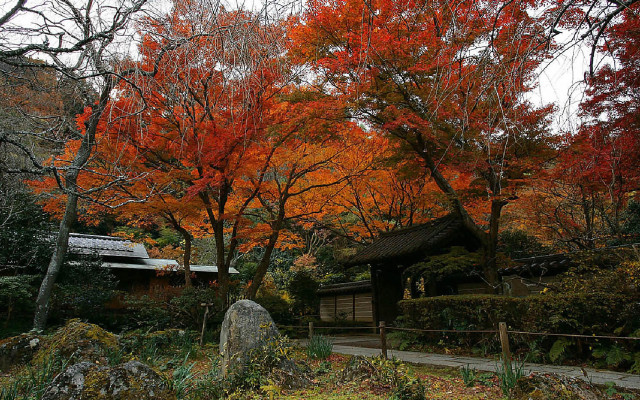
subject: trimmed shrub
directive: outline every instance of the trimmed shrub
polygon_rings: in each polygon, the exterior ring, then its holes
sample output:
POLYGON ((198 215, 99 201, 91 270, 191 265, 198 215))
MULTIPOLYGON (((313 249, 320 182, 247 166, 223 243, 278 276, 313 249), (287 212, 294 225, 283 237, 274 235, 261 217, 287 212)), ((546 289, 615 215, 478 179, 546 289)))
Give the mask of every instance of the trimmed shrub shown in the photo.
MULTIPOLYGON (((406 300, 399 303, 401 315, 396 324, 407 328, 446 330, 496 330, 499 322, 506 322, 510 330, 518 331, 594 335, 637 336, 640 328, 640 303, 637 298, 621 294, 593 293, 588 294, 576 293, 532 296, 521 298, 491 295, 444 296, 406 300)), ((599 341, 587 339, 511 334, 510 339, 514 351, 534 362, 560 362, 567 359, 580 360, 590 359, 601 366, 629 368, 633 358, 625 356, 607 360, 598 354, 606 352, 613 346, 622 354, 631 355, 640 351, 640 345, 635 341, 599 341)), ((499 344, 494 334, 470 333, 424 333, 419 335, 419 342, 426 344, 444 343, 448 346, 458 346, 466 348, 481 348, 487 352, 499 352, 499 344)))

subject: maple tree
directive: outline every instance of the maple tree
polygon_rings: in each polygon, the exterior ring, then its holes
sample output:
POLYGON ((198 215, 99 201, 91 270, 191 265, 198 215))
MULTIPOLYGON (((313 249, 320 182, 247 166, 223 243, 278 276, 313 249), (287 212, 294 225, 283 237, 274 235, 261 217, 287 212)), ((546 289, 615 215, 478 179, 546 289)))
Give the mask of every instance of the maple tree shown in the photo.
POLYGON ((621 14, 620 18, 611 23, 604 35, 604 43, 600 48, 602 52, 610 54, 616 62, 606 63, 588 79, 587 97, 580 106, 582 122, 577 131, 566 134, 559 155, 552 168, 542 176, 534 192, 531 203, 537 217, 535 222, 549 230, 555 239, 571 248, 594 248, 612 238, 621 239, 622 231, 622 213, 629 199, 640 183, 639 169, 640 161, 639 123, 637 115, 640 84, 637 79, 639 52, 637 44, 640 37, 640 23, 637 16, 638 4, 634 4, 621 14))
MULTIPOLYGON (((121 210, 132 220, 148 212, 164 217, 183 237, 187 248, 194 233, 211 234, 215 241, 219 294, 226 301, 230 283, 229 270, 238 252, 261 246, 264 251, 253 279, 246 288, 246 296, 254 298, 266 273, 273 249, 296 246, 297 236, 286 227, 304 217, 321 214, 337 185, 364 168, 362 162, 343 163, 352 148, 368 138, 356 124, 335 118, 336 111, 326 108, 326 98, 299 91, 291 83, 295 70, 280 58, 283 26, 264 22, 258 16, 243 11, 203 10, 188 2, 176 6, 162 25, 149 21, 149 29, 140 50, 143 57, 138 68, 158 67, 155 75, 134 80, 135 91, 125 84, 119 97, 111 102, 100 130, 97 156, 90 166, 97 173, 83 174, 83 186, 105 188, 94 196, 93 203, 108 206, 114 202, 129 203, 121 210), (167 36, 174 42, 192 34, 195 24, 203 35, 165 53, 167 36), (110 185, 101 179, 117 173, 128 175, 127 185, 110 185), (156 193, 144 202, 126 201, 151 192, 156 193), (164 52, 163 65, 154 64, 159 52, 164 52)), ((101 208, 84 213, 89 218, 101 208)), ((185 265, 190 252, 185 248, 185 265)))
POLYGON ((151 30, 141 48, 143 63, 155 60, 155 53, 161 49, 164 36, 184 37, 190 35, 196 24, 205 34, 199 40, 168 53, 167 60, 154 79, 139 83, 144 91, 139 100, 149 105, 145 117, 146 127, 144 132, 134 132, 130 142, 157 168, 180 174, 173 177, 186 186, 187 200, 198 199, 206 214, 216 245, 216 258, 220 296, 226 300, 229 287, 229 270, 238 245, 237 232, 243 222, 243 211, 255 197, 271 155, 255 148, 267 129, 267 112, 273 105, 273 96, 281 88, 280 81, 286 79, 280 72, 276 56, 279 50, 279 27, 265 24, 258 16, 242 11, 202 10, 194 3, 187 2, 176 6, 169 18, 169 24, 151 26, 151 30), (246 190, 240 190, 240 181, 246 181, 246 190), (257 177, 257 186, 250 182, 251 177, 257 177))
POLYGON ((314 227, 330 230, 333 235, 346 238, 356 243, 367 243, 377 238, 380 232, 407 227, 424 222, 436 216, 442 215, 447 210, 435 186, 426 173, 412 162, 396 156, 395 143, 376 131, 367 131, 367 141, 362 141, 360 145, 350 150, 350 159, 355 162, 369 166, 360 173, 349 176, 342 190, 337 192, 328 206, 330 210, 319 218, 315 218, 314 227))
POLYGON ((298 59, 313 66, 317 83, 340 101, 350 117, 364 120, 400 143, 399 152, 425 169, 437 187, 446 197, 451 210, 456 213, 484 248, 485 275, 490 284, 497 288, 496 245, 502 208, 518 196, 518 188, 542 166, 550 140, 547 127, 551 106, 536 108, 523 97, 532 87, 536 69, 546 56, 547 41, 545 31, 550 15, 533 16, 534 2, 457 1, 453 2, 419 1, 347 1, 311 2, 301 24, 292 32, 292 38, 298 45, 296 52, 298 59), (455 180, 468 183, 460 188, 451 183, 455 180))

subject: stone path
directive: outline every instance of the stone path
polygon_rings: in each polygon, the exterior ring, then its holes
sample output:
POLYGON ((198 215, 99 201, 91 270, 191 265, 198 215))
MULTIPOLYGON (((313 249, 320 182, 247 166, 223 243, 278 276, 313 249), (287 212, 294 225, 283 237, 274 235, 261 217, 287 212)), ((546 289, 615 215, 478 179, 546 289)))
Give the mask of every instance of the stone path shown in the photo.
MULTIPOLYGON (((527 375, 532 372, 543 373, 552 373, 574 378, 579 378, 595 384, 604 384, 611 381, 618 387, 640 390, 640 375, 585 368, 586 377, 580 367, 543 365, 545 364, 525 363, 524 370, 527 375)), ((481 371, 495 372, 497 362, 486 358, 457 356, 394 350, 388 350, 389 357, 395 357, 406 362, 458 368, 465 366, 481 371)), ((372 335, 368 336, 348 336, 333 337, 333 352, 341 354, 369 356, 380 355, 379 342, 377 337, 372 335)))

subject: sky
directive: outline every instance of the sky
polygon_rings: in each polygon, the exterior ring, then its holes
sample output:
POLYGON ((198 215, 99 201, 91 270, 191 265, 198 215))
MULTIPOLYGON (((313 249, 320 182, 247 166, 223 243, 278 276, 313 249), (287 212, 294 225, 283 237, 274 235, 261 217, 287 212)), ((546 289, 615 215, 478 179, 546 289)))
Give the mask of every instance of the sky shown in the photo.
POLYGON ((556 133, 575 132, 580 121, 579 114, 579 103, 585 99, 585 89, 584 78, 589 70, 589 57, 590 47, 583 44, 570 47, 550 61, 543 64, 539 71, 537 86, 529 96, 530 100, 537 105, 544 105, 555 102, 557 108, 552 124, 552 128, 556 133))

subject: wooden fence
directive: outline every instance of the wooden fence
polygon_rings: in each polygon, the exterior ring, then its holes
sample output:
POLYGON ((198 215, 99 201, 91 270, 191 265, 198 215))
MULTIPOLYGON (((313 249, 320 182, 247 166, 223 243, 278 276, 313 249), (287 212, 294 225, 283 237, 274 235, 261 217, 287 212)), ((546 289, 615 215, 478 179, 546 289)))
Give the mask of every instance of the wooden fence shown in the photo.
POLYGON ((379 325, 375 328, 371 326, 353 326, 343 327, 315 326, 313 322, 309 322, 308 326, 280 326, 278 327, 293 329, 308 330, 308 336, 310 340, 317 330, 366 330, 371 331, 373 328, 379 336, 382 357, 388 359, 387 335, 388 331, 403 331, 421 333, 447 333, 470 334, 496 334, 497 338, 500 342, 502 351, 502 359, 504 363, 504 367, 510 370, 512 358, 509 343, 509 334, 516 335, 544 336, 567 337, 571 338, 596 339, 623 340, 638 341, 640 337, 625 337, 609 335, 566 334, 541 332, 509 331, 506 322, 499 322, 497 330, 437 330, 395 327, 387 326, 385 321, 380 321, 379 325))

